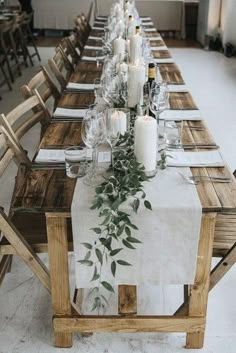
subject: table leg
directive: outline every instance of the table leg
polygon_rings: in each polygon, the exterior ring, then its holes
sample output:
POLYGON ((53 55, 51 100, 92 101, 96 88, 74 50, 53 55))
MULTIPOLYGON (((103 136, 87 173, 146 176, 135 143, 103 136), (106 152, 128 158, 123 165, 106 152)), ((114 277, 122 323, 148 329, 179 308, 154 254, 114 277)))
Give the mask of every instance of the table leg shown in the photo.
MULTIPOLYGON (((64 215, 56 214, 58 215, 48 213, 46 216, 47 222, 48 249, 50 270, 52 307, 54 316, 58 317, 62 316, 65 317, 71 315, 70 291, 69 284, 68 250, 67 233, 67 219, 62 216, 64 215)), ((67 348, 72 346, 73 342, 72 337, 72 333, 65 333, 55 332, 55 347, 67 348)))
MULTIPOLYGON (((216 214, 214 213, 202 215, 202 220, 198 252, 197 269, 196 271, 195 282, 193 286, 192 285, 190 290, 189 307, 189 316, 198 316, 206 318, 207 305, 208 299, 209 285, 210 275, 210 271, 212 256, 214 235, 216 214)), ((204 340, 205 328, 202 331, 190 333, 187 333, 186 348, 199 349, 203 347, 204 340)))

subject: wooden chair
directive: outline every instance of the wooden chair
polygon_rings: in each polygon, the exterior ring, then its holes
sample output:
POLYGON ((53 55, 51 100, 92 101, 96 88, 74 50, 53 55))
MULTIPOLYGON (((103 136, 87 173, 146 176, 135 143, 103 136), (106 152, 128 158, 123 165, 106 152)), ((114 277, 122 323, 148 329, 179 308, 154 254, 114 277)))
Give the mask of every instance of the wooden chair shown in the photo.
POLYGON ((0 53, 2 56, 2 63, 6 63, 6 64, 10 78, 12 83, 14 82, 14 68, 15 66, 17 70, 19 75, 21 75, 21 70, 16 50, 15 42, 13 36, 14 20, 9 20, 11 21, 3 21, 0 25, 0 53), (11 59, 14 59, 14 63, 12 66, 11 62, 11 59))
POLYGON ((65 88, 71 75, 74 70, 73 66, 67 57, 63 52, 63 50, 59 47, 57 47, 55 56, 53 58, 49 59, 48 63, 51 70, 54 74, 61 87, 62 92, 65 88))
POLYGON ((6 115, 2 114, 0 116, 0 128, 2 133, 0 135, 0 151, 4 151, 3 152, 0 165, 0 176, 3 168, 3 171, 8 165, 13 158, 18 165, 23 162, 28 165, 31 165, 31 161, 29 159, 20 142, 20 139, 34 126, 40 122, 43 129, 49 123, 50 119, 50 115, 41 98, 36 91, 36 94, 23 102, 6 115))
POLYGON ((28 59, 30 63, 32 67, 33 65, 33 61, 27 46, 27 41, 24 35, 23 29, 24 25, 25 17, 25 13, 22 13, 14 17, 14 39, 17 51, 18 56, 22 56, 25 67, 28 67, 28 59))
POLYGON ((25 41, 26 45, 31 45, 34 50, 35 51, 31 54, 29 53, 31 59, 36 56, 40 62, 41 60, 35 41, 31 30, 30 24, 32 20, 33 16, 33 12, 29 13, 24 12, 24 15, 22 23, 22 32, 24 39, 24 43, 25 41))
POLYGON ((50 98, 54 98, 54 107, 56 106, 61 96, 61 95, 58 89, 54 83, 49 73, 45 67, 41 67, 40 71, 26 84, 21 87, 20 90, 21 94, 23 95, 24 99, 27 99, 34 95, 36 90, 37 92, 40 96, 45 105, 50 98))
POLYGON ((67 60, 69 60, 74 70, 80 59, 80 55, 79 54, 76 50, 76 49, 73 44, 72 46, 72 41, 67 37, 66 37, 62 39, 59 45, 59 46, 61 50, 64 54, 66 56, 67 60))
POLYGON ((5 60, 3 55, 0 54, 0 70, 2 74, 3 78, 2 82, 0 83, 0 87, 1 86, 6 83, 10 91, 11 89, 12 91, 12 88, 10 80, 5 70, 4 63, 5 65, 5 60))

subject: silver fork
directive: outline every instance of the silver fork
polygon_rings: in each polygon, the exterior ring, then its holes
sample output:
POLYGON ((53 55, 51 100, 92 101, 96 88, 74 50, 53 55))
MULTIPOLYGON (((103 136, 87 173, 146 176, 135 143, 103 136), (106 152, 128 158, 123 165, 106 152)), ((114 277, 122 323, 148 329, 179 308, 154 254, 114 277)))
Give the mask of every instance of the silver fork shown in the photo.
POLYGON ((180 172, 178 172, 181 177, 191 184, 197 185, 198 183, 206 181, 206 182, 223 183, 227 183, 231 182, 231 178, 230 177, 212 176, 204 176, 200 175, 194 176, 187 176, 184 174, 180 172))

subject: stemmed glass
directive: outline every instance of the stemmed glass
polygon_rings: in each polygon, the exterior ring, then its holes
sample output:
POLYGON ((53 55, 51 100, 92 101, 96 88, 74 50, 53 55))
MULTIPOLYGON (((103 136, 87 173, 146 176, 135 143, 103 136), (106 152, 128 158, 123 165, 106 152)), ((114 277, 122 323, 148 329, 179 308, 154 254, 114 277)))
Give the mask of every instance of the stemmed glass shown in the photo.
POLYGON ((116 109, 112 109, 114 108, 110 109, 107 109, 106 112, 106 138, 111 148, 111 163, 113 166, 113 150, 115 146, 119 139, 120 135, 120 129, 119 129, 117 124, 115 124, 113 118, 112 120, 112 115, 115 113, 116 109))
POLYGON ((91 186, 96 186, 99 182, 98 176, 96 172, 97 160, 97 146, 104 141, 104 136, 105 127, 104 122, 104 113, 98 113, 94 105, 87 112, 82 122, 81 135, 83 141, 87 147, 92 149, 92 166, 84 180, 84 183, 91 186))
POLYGON ((150 109, 155 116, 157 120, 158 124, 159 122, 159 118, 161 113, 169 107, 169 97, 168 88, 166 84, 167 83, 163 83, 159 84, 157 82, 153 81, 152 86, 151 86, 149 95, 150 101, 150 109))

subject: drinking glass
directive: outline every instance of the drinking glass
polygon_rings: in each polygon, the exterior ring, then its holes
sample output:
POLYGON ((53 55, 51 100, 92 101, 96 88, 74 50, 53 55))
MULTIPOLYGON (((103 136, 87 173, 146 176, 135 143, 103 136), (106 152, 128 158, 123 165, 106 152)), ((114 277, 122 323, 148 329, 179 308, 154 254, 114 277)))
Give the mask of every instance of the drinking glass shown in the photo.
POLYGON ((173 149, 177 149, 182 147, 182 137, 183 121, 177 122, 169 120, 165 120, 164 123, 164 137, 167 149, 168 148, 173 149))
POLYGON ((73 146, 66 149, 65 153, 66 173, 68 177, 73 178, 83 177, 86 173, 87 161, 87 154, 88 152, 86 147, 80 146, 73 146))
POLYGON ((94 92, 95 98, 100 97, 101 97, 102 93, 102 85, 101 80, 100 78, 96 78, 94 81, 94 92))
POLYGON ((158 123, 159 121, 159 117, 161 113, 165 110, 169 108, 169 97, 168 88, 166 84, 167 83, 163 83, 159 84, 155 81, 153 81, 150 91, 150 96, 149 94, 150 102, 150 109, 155 116, 157 120, 158 123))
POLYGON ((112 153, 115 146, 119 139, 120 135, 123 135, 125 132, 129 130, 130 120, 130 110, 125 108, 114 108, 110 109, 107 109, 106 114, 106 138, 111 148, 111 158, 113 163, 112 153))
POLYGON ((86 179, 83 181, 87 184, 92 186, 96 186, 99 181, 96 173, 97 159, 97 146, 104 141, 105 132, 104 115, 103 113, 97 113, 96 107, 92 106, 87 112, 82 122, 81 135, 83 141, 87 147, 93 149, 92 156, 92 164, 91 168, 88 173, 86 179))

